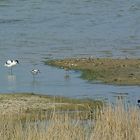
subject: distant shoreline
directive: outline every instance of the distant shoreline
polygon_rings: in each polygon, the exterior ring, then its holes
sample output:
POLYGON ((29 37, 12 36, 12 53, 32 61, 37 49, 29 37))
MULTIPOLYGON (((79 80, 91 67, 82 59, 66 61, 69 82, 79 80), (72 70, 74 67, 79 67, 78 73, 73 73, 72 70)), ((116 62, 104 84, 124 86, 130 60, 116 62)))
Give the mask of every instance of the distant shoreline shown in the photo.
POLYGON ((82 72, 81 76, 83 79, 90 80, 96 80, 100 81, 104 83, 110 84, 125 85, 140 85, 140 59, 121 59, 103 58, 65 58, 67 59, 55 60, 47 60, 46 59, 45 64, 61 68, 72 70, 78 70, 82 72))

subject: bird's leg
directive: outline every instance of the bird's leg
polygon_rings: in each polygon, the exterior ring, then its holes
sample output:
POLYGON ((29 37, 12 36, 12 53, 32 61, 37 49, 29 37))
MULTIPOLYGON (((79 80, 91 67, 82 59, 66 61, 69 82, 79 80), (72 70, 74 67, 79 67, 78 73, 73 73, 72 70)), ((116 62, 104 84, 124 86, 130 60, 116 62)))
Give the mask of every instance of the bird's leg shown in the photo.
POLYGON ((12 74, 12 66, 11 68, 11 76, 12 74))
POLYGON ((35 75, 33 73, 33 81, 35 81, 35 75))
POLYGON ((64 75, 65 79, 69 79, 69 69, 65 68, 65 77, 64 75))

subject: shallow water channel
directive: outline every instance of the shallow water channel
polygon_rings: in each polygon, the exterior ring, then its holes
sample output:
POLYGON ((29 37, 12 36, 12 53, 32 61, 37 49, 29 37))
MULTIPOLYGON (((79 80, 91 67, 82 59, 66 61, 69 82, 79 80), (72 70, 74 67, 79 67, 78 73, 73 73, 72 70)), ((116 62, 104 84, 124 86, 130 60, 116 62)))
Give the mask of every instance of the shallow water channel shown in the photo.
POLYGON ((1 0, 0 3, 0 74, 0 93, 32 92, 41 94, 58 95, 77 98, 100 98, 111 101, 115 100, 118 95, 125 97, 129 101, 135 103, 138 98, 140 99, 140 86, 124 86, 106 85, 98 83, 92 83, 80 79, 80 72, 70 71, 69 78, 65 78, 65 72, 64 70, 44 65, 42 61, 46 58, 52 59, 56 58, 75 57, 85 57, 89 56, 98 57, 106 57, 123 58, 127 57, 134 58, 139 58, 140 52, 140 2, 137 0, 122 1, 118 0, 64 0, 21 0, 1 0), (13 75, 10 75, 8 69, 4 67, 4 64, 7 59, 18 59, 20 63, 18 66, 13 69, 13 75), (34 68, 39 68, 41 72, 34 80, 30 72, 34 68))

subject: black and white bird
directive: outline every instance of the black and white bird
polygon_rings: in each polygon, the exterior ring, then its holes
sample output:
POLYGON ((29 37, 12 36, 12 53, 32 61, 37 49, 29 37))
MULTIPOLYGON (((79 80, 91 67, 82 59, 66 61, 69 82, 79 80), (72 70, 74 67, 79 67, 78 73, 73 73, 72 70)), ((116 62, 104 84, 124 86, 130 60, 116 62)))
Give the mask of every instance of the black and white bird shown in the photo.
POLYGON ((140 108, 140 99, 136 102, 138 103, 138 107, 140 108))
POLYGON ((12 73, 12 68, 18 64, 19 64, 19 61, 17 60, 7 60, 4 65, 6 67, 11 68, 11 75, 12 73))
POLYGON ((40 72, 40 70, 38 69, 35 69, 31 70, 31 72, 33 76, 34 78, 34 76, 39 74, 40 72))

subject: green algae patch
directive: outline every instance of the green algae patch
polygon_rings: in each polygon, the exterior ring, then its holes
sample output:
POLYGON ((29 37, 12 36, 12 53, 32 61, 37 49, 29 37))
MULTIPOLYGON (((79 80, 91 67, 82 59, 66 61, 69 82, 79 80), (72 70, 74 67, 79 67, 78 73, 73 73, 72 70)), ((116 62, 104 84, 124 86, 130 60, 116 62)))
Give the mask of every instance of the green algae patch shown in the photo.
MULTIPOLYGON (((30 119, 28 120, 35 120, 36 118, 41 120, 43 119, 47 119, 52 118, 53 114, 55 113, 61 114, 66 112, 71 114, 72 117, 75 114, 80 114, 80 117, 86 119, 88 119, 89 115, 86 114, 91 114, 91 112, 96 112, 97 110, 101 110, 103 106, 104 103, 103 102, 98 100, 84 99, 75 99, 63 97, 56 96, 40 95, 39 94, 23 93, 17 94, 19 93, 16 94, 0 94, 0 114, 6 117, 6 116, 11 115, 14 120, 14 117, 16 121, 18 119, 25 121, 24 120, 30 119), (17 118, 16 116, 20 116, 20 119, 19 117, 17 118)), ((92 116, 94 116, 93 113, 92 114, 92 116)))
POLYGON ((69 58, 71 59, 55 60, 51 60, 45 61, 45 64, 61 68, 72 70, 78 70, 82 72, 81 76, 83 79, 103 82, 104 83, 112 84, 125 85, 140 85, 140 59, 120 59, 102 58, 94 58, 96 59, 90 58, 69 58))

